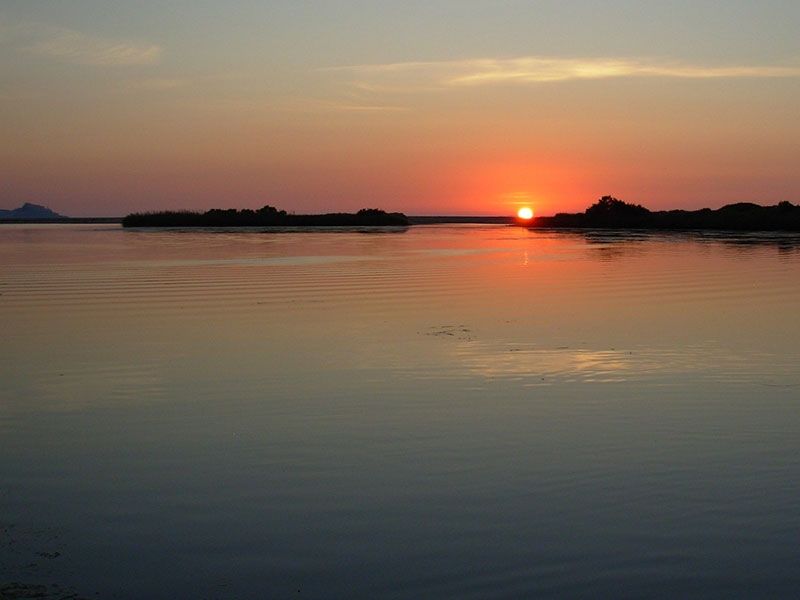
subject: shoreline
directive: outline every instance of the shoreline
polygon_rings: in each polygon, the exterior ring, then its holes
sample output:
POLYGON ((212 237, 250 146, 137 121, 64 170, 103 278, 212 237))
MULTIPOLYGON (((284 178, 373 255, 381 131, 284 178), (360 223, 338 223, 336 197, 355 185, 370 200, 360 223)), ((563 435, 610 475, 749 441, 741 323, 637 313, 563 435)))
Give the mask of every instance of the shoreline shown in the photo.
MULTIPOLYGON (((516 224, 516 218, 509 216, 430 216, 425 215, 421 216, 408 216, 409 224, 414 225, 443 224, 457 224, 461 223, 468 224, 516 224)), ((66 217, 57 219, 0 219, 0 225, 19 224, 121 224, 124 217, 66 217)), ((323 227, 311 225, 309 227, 323 227)), ((203 227, 191 227, 199 229, 203 227)))
POLYGON ((122 223, 122 217, 62 217, 55 219, 0 219, 0 225, 19 224, 107 224, 122 223))

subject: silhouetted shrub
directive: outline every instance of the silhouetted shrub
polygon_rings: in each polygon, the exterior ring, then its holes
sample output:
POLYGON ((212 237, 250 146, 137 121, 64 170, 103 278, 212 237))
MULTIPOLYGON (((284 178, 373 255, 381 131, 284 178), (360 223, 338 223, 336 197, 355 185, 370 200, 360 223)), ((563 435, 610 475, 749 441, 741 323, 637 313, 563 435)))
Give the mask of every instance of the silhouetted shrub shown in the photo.
POLYGON ((354 214, 350 213, 332 213, 312 215, 295 215, 271 206, 265 206, 258 210, 212 209, 204 213, 185 211, 167 211, 130 214, 123 218, 122 223, 123 227, 241 227, 246 226, 257 227, 332 226, 409 226, 409 219, 403 213, 390 213, 377 209, 363 209, 354 214))
POLYGON ((622 217, 636 217, 649 214, 649 210, 639 205, 630 204, 611 196, 604 196, 593 205, 586 209, 585 214, 592 219, 622 217))
POLYGON ((538 227, 581 228, 628 228, 682 230, 695 229, 744 230, 748 231, 769 230, 800 230, 800 206, 785 201, 773 206, 764 206, 747 202, 733 203, 714 210, 707 208, 694 211, 676 210, 652 212, 639 205, 629 204, 610 196, 605 196, 582 213, 570 214, 560 213, 552 217, 537 217, 531 226, 538 227))

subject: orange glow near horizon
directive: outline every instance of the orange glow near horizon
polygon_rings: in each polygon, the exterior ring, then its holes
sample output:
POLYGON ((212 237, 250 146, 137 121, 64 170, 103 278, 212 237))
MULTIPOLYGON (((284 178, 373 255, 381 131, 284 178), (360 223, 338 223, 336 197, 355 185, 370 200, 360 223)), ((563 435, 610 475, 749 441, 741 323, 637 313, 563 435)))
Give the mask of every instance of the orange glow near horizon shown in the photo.
POLYGON ((647 10, 622 8, 597 12, 593 2, 551 3, 442 0, 436 3, 362 2, 319 2, 319 19, 303 18, 289 3, 230 0, 235 9, 197 9, 187 2, 186 19, 167 18, 159 2, 61 2, 59 12, 48 8, 53 2, 0 2, 0 68, 5 76, 0 92, 0 208, 11 209, 31 201, 65 215, 119 217, 132 212, 274 207, 296 213, 355 212, 367 206, 411 215, 516 216, 521 207, 534 207, 536 218, 583 211, 605 194, 654 210, 716 208, 742 200, 767 204, 800 200, 800 119, 795 118, 800 91, 800 39, 788 25, 800 18, 800 2, 772 2, 770 10, 739 0, 742 10, 695 9, 695 3, 655 3, 647 10), (136 18, 109 21, 98 5, 125 7, 136 4, 136 18), (623 45, 596 32, 630 32, 623 45), (762 43, 742 45, 738 32, 762 43))

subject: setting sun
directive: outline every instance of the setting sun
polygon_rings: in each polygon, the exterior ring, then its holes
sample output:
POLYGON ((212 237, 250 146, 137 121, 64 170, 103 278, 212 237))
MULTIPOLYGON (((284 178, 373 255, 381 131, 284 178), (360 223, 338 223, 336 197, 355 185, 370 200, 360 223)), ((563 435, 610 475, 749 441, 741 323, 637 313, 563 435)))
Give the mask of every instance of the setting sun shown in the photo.
POLYGON ((517 215, 520 219, 524 220, 528 220, 533 218, 533 210, 529 207, 523 207, 518 210, 517 215))

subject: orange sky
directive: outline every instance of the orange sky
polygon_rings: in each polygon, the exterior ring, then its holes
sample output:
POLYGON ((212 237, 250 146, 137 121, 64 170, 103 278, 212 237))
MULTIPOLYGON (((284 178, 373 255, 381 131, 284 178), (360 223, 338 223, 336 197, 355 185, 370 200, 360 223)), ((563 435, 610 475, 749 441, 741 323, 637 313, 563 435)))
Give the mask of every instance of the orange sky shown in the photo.
POLYGON ((351 210, 371 206, 414 214, 511 214, 524 201, 541 214, 582 209, 606 193, 653 208, 695 208, 737 201, 800 201, 800 178, 794 157, 800 155, 800 123, 795 115, 800 93, 800 43, 787 22, 798 22, 800 8, 779 1, 756 6, 734 0, 722 11, 709 4, 675 2, 669 9, 626 2, 608 3, 542 3, 534 11, 527 3, 456 2, 410 3, 403 12, 393 3, 275 6, 254 7, 243 2, 227 13, 209 2, 181 3, 185 10, 165 14, 154 1, 105 12, 89 0, 72 4, 11 2, 0 13, 0 108, 4 116, 0 128, 0 208, 35 201, 69 215, 114 215, 161 208, 257 207, 268 203, 296 212, 351 210))

